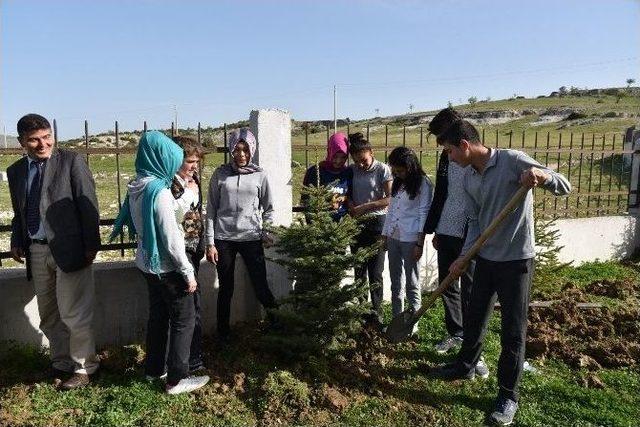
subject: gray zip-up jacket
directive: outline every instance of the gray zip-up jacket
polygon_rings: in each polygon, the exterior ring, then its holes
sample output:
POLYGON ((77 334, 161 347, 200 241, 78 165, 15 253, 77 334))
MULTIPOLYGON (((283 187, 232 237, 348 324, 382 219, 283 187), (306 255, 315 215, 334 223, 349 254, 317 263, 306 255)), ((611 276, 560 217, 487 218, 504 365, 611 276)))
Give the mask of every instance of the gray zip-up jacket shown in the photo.
POLYGON ((207 245, 214 245, 214 239, 237 241, 253 241, 262 239, 264 224, 271 224, 273 216, 273 199, 266 172, 262 170, 246 174, 240 174, 233 169, 230 164, 225 164, 215 170, 209 184, 206 214, 206 221, 205 240, 207 245))
MULTIPOLYGON (((466 168, 464 177, 465 203, 468 219, 468 233, 460 256, 466 254, 474 243, 520 187, 520 176, 524 170, 535 167, 545 171, 550 177, 541 187, 558 196, 570 193, 572 185, 563 175, 543 166, 523 152, 509 149, 491 149, 491 154, 484 171, 481 175, 471 166, 466 168)), ((496 230, 494 235, 486 241, 479 253, 480 257, 493 261, 509 261, 533 258, 535 254, 533 207, 533 196, 530 190, 524 200, 504 221, 496 230)))

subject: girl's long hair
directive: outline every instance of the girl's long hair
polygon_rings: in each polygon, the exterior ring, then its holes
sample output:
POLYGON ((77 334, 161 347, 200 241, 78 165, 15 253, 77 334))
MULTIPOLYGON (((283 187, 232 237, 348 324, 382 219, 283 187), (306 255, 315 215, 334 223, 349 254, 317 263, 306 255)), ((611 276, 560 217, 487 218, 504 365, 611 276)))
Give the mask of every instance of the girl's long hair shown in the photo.
POLYGON ((396 196, 397 192, 404 186, 405 191, 409 194, 411 200, 413 200, 419 192, 423 179, 426 175, 420 164, 416 154, 412 149, 405 147, 396 147, 390 154, 388 158, 389 165, 397 167, 404 167, 407 171, 407 175, 405 179, 394 177, 392 188, 392 196, 396 196))

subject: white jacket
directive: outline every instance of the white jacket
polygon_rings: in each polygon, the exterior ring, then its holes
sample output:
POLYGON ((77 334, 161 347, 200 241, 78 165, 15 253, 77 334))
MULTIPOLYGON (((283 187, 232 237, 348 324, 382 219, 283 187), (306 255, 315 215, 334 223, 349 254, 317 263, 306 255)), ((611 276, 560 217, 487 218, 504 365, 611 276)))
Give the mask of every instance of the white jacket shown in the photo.
MULTIPOLYGON (((184 235, 176 219, 174 199, 169 189, 162 189, 158 194, 154 211, 157 230, 158 244, 162 244, 166 249, 167 256, 161 259, 158 273, 165 273, 175 271, 182 275, 186 281, 194 280, 195 276, 193 268, 188 259, 185 250, 184 235)), ((142 243, 144 228, 141 210, 143 190, 147 183, 154 178, 148 177, 136 179, 128 184, 129 200, 132 219, 138 234, 138 242, 135 261, 137 267, 147 273, 152 273, 145 263, 146 255, 142 243)))
POLYGON ((396 195, 391 197, 391 199, 382 232, 382 235, 394 238, 403 242, 413 242, 417 241, 419 233, 422 232, 432 200, 432 186, 428 178, 424 177, 419 192, 413 200, 409 199, 409 195, 403 188, 399 189, 396 195))

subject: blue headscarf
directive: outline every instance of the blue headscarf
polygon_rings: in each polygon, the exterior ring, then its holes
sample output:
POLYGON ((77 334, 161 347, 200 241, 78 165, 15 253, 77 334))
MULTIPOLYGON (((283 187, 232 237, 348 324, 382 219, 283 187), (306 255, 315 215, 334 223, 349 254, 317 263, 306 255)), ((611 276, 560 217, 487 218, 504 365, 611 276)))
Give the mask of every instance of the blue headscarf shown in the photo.
MULTIPOLYGON (((160 131, 150 131, 144 133, 139 141, 135 164, 137 178, 150 177, 156 178, 147 183, 143 191, 141 208, 143 224, 143 236, 142 245, 148 258, 144 261, 151 272, 159 272, 160 260, 160 249, 166 252, 166 248, 159 248, 155 218, 155 205, 159 192, 165 188, 170 188, 172 180, 183 162, 184 153, 182 148, 160 131)), ((129 200, 128 193, 116 220, 110 238, 112 242, 123 230, 123 225, 127 226, 130 239, 134 239, 137 233, 131 215, 129 200)))

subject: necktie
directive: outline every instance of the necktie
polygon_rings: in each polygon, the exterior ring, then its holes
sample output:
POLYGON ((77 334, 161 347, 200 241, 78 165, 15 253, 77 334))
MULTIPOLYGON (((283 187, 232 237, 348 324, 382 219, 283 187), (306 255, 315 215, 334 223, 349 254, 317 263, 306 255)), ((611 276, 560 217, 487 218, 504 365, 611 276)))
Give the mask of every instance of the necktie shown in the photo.
POLYGON ((40 212, 39 207, 41 195, 43 170, 45 161, 41 160, 42 161, 35 161, 31 162, 31 168, 35 168, 35 174, 30 186, 27 198, 27 225, 29 233, 33 236, 37 233, 40 223, 40 212))

